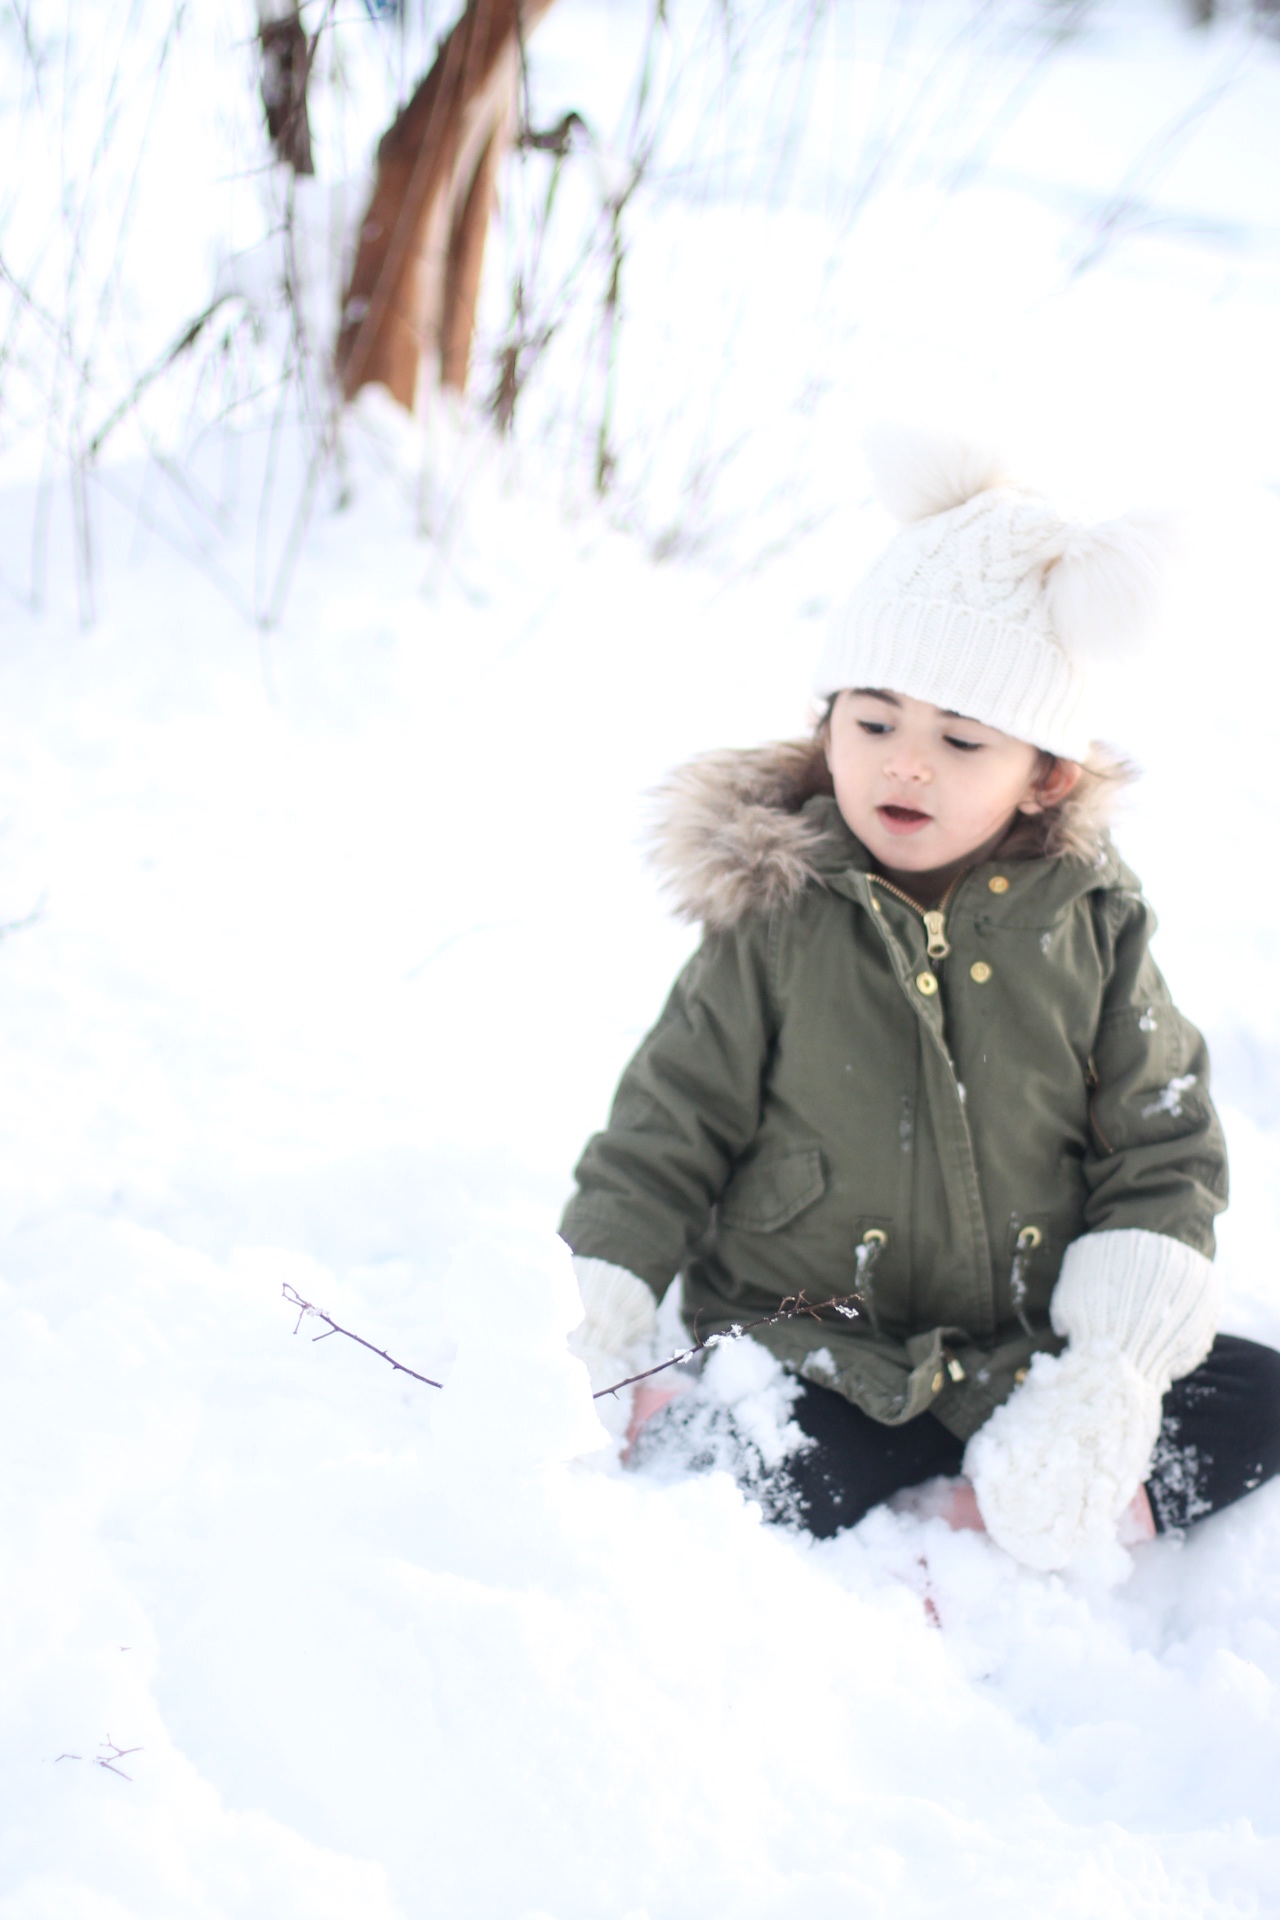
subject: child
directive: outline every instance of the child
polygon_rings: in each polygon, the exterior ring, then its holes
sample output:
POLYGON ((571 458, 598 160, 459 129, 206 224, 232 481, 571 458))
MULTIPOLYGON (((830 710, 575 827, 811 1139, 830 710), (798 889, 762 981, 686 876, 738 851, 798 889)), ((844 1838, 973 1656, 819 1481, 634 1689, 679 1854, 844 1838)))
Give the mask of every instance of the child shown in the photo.
POLYGON ((686 1321, 704 1334, 773 1314, 789 1296, 818 1307, 755 1334, 802 1383, 792 1414, 810 1441, 778 1470, 770 1503, 827 1536, 901 1489, 964 1470, 993 1539, 1028 1566, 1054 1570, 1115 1539, 1122 1515, 1139 1536, 1217 1511, 1280 1469, 1280 1353, 1216 1333, 1213 1219, 1226 1203, 1225 1159, 1202 1038, 1176 1010, 1148 950, 1155 917, 1105 834, 1106 807, 1127 769, 1092 746, 1102 665, 1146 619, 1160 560, 1158 530, 1136 516, 1090 529, 1070 524, 964 443, 897 434, 872 450, 886 502, 906 522, 830 632, 815 688, 826 709, 812 741, 706 757, 675 777, 660 848, 683 913, 704 922, 705 939, 621 1080, 607 1128, 587 1145, 561 1231, 574 1253, 586 1317, 575 1343, 599 1389, 652 1361, 656 1302, 680 1273, 686 1321))

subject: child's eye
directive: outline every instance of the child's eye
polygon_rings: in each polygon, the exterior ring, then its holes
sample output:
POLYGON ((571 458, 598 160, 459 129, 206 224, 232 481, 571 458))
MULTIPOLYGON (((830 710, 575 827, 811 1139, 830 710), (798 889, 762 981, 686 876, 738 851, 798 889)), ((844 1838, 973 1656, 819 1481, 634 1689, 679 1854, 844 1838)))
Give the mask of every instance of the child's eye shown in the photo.
POLYGON ((859 720, 858 725, 863 732, 872 736, 883 736, 889 734, 891 730, 890 724, 886 723, 867 720, 859 720))
POLYGON ((983 743, 954 736, 944 736, 945 742, 963 752, 970 753, 980 751, 983 743))

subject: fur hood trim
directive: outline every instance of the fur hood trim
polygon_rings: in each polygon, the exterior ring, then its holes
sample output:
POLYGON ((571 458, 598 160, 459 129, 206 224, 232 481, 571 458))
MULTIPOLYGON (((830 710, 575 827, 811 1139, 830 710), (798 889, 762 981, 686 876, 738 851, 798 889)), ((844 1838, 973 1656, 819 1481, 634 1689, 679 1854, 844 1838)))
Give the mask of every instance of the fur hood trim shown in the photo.
POLYGON ((674 772, 656 792, 650 855, 680 919, 703 923, 712 933, 730 927, 750 912, 784 906, 819 876, 814 857, 826 837, 825 824, 799 811, 816 791, 813 742, 792 740, 749 750, 731 750, 704 754, 674 772))
MULTIPOLYGON (((826 807, 806 808, 807 801, 832 792, 821 742, 813 738, 703 754, 675 771, 656 791, 649 854, 679 918, 722 932, 753 911, 769 911, 789 904, 810 884, 821 885, 835 858, 841 868, 861 862, 849 855, 862 847, 826 807)), ((1084 777, 1059 808, 1016 825, 1001 851, 1015 858, 1061 857, 1096 867, 1105 859, 1109 822, 1119 792, 1136 774, 1130 763, 1109 751, 1095 746, 1084 763, 1084 777)))

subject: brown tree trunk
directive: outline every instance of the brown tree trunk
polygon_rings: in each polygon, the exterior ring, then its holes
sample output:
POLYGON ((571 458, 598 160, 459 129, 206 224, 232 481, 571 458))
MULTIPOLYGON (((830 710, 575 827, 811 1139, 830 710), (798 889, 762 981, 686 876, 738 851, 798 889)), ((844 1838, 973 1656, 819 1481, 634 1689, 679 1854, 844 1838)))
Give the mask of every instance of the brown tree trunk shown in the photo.
POLYGON ((506 144, 495 130, 483 152, 465 200, 451 232, 444 287, 440 343, 440 383, 461 393, 465 389, 488 227, 495 199, 498 169, 506 144))
POLYGON ((460 391, 465 382, 487 231, 499 167, 514 129, 520 61, 520 41, 547 9, 552 0, 468 0, 464 14, 441 45, 434 66, 380 143, 376 184, 360 233, 360 244, 345 298, 336 354, 337 372, 347 401, 369 382, 383 382, 402 407, 414 409, 420 365, 427 356, 433 377, 460 391))

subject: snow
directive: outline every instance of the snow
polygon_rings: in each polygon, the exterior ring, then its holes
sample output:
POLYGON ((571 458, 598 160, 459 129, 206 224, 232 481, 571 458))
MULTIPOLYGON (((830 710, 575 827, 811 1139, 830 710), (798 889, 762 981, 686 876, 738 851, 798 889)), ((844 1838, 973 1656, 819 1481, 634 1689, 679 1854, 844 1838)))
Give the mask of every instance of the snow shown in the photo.
POLYGON ((1192 1074, 1173 1077, 1161 1091, 1155 1101, 1141 1108, 1143 1117, 1149 1117, 1158 1113, 1167 1113, 1176 1118, 1183 1113, 1182 1098, 1196 1083, 1197 1076, 1192 1074))
MULTIPOLYGON (((1127 675, 1115 733, 1144 766, 1120 838, 1163 916, 1157 951, 1181 1006, 1208 1032, 1233 1157, 1234 1201, 1220 1234, 1229 1329, 1279 1344, 1280 1034, 1272 988, 1280 909, 1270 878, 1280 417, 1275 375, 1280 53, 1235 16, 1199 37, 1156 0, 1115 0, 1052 34, 1034 11, 930 4, 823 12, 803 60, 804 10, 745 16, 733 91, 702 13, 675 8, 679 79, 654 176, 633 204, 616 385, 617 492, 602 508, 588 497, 596 366, 586 295, 533 371, 508 447, 471 416, 409 425, 367 396, 345 436, 345 507, 325 482, 293 572, 281 567, 308 450, 304 429, 245 404, 230 429, 204 429, 193 379, 119 434, 91 494, 95 569, 87 608, 70 497, 34 427, 43 364, 28 334, 4 449, 0 656, 0 1367, 4 1381, 2 1920, 419 1920, 776 1920, 1266 1915, 1280 1909, 1280 1485, 1133 1557, 1127 1581, 1036 1576, 940 1520, 884 1511, 821 1546, 767 1525, 724 1470, 615 1464, 563 1339, 574 1309, 553 1228, 577 1152, 691 941, 665 918, 640 854, 646 790, 687 753, 797 729, 825 611, 884 536, 856 435, 885 412, 976 423, 1092 512, 1182 501, 1195 531, 1165 652, 1127 675), (426 1388, 287 1306, 285 1285, 445 1388, 426 1388), (43 600, 29 601, 42 513, 43 600), (768 137, 726 137, 755 108, 768 137), (253 624, 282 581, 280 622, 253 624)), ((152 357, 219 284, 265 300, 278 274, 277 186, 242 169, 253 133, 243 21, 190 21, 147 133, 149 161, 95 366, 95 403, 152 357), (226 88, 213 105, 196 83, 215 57, 226 88), (194 195, 165 246, 178 178, 194 195)), ((559 0, 531 47, 536 125, 578 105, 601 130, 601 155, 566 175, 562 259, 619 157, 644 10, 603 0, 559 0)), ((385 99, 325 92, 316 151, 345 158, 300 201, 304 245, 340 230, 385 99)), ((777 1370, 746 1343, 716 1350, 707 1396, 767 1458, 788 1418, 777 1370)), ((530 174, 512 178, 486 289, 477 391, 497 349, 530 174)), ((76 121, 43 198, 3 232, 8 267, 55 208, 93 128, 76 121)), ((88 223, 84 275, 110 278, 117 225, 88 223)), ((36 112, 14 83, 3 96, 5 148, 36 112)), ((374 42, 349 40, 349 72, 369 78, 374 42)))

